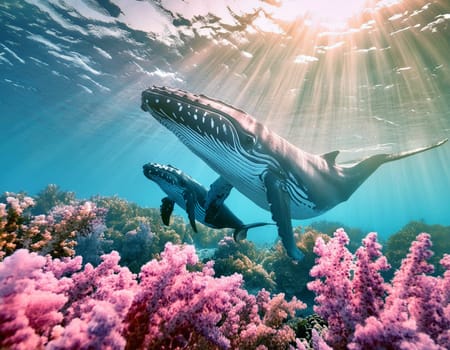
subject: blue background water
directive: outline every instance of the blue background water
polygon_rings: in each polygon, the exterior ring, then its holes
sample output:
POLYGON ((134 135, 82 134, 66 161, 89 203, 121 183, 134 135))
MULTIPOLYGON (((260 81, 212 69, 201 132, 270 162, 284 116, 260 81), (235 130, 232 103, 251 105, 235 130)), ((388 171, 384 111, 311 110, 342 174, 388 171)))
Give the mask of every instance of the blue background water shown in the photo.
MULTIPOLYGON (((317 154, 340 149, 339 163, 359 159, 372 154, 405 150, 430 144, 450 136, 450 6, 448 1, 414 2, 403 1, 389 6, 373 5, 372 12, 355 17, 347 28, 332 28, 311 24, 311 18, 284 19, 277 16, 268 2, 254 1, 253 7, 220 0, 209 8, 199 1, 192 1, 188 8, 183 1, 138 2, 134 1, 50 1, 28 0, 23 2, 1 1, 0 10, 0 191, 25 191, 33 195, 52 182, 84 199, 93 195, 116 195, 144 206, 158 207, 164 194, 142 175, 142 165, 150 161, 174 165, 207 186, 218 176, 149 115, 140 110, 140 91, 154 84, 177 87, 218 98, 243 109, 299 147, 317 154)), ((337 221, 386 236, 395 232, 411 220, 422 220, 430 224, 450 225, 450 144, 441 148, 383 166, 363 184, 349 200, 314 220, 295 221, 294 225, 304 225, 316 220, 337 221)), ((270 213, 262 210, 234 190, 226 202, 244 222, 270 220, 270 213)), ((269 241, 277 238, 273 226, 259 230, 251 239, 269 241)))

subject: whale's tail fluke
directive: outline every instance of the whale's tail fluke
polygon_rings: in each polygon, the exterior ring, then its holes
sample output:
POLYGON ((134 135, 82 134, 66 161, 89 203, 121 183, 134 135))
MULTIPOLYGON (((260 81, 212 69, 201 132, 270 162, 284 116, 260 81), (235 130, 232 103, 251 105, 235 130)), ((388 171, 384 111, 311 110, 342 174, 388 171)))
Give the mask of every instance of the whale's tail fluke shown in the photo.
POLYGON ((394 161, 414 155, 440 146, 447 142, 448 138, 431 145, 407 151, 389 154, 380 154, 371 156, 350 167, 345 169, 347 183, 345 187, 345 201, 374 171, 383 164, 389 162, 394 161))
POLYGON ((272 223, 258 222, 259 223, 254 223, 246 225, 241 226, 235 229, 234 234, 233 232, 233 237, 235 241, 240 241, 246 239, 248 230, 254 228, 269 225, 276 225, 272 223))
POLYGON ((408 151, 407 151, 391 154, 386 155, 386 160, 382 163, 393 161, 407 157, 426 151, 440 146, 447 142, 448 138, 445 139, 440 141, 434 144, 427 146, 408 151))

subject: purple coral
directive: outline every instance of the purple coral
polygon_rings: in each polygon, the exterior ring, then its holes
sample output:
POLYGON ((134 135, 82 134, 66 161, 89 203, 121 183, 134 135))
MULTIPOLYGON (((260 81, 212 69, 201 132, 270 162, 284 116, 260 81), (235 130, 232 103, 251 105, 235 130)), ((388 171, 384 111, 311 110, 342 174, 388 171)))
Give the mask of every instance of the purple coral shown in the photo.
MULTIPOLYGON (((19 249, 0 263, 0 348, 99 349, 181 348, 248 349, 292 349, 294 343, 299 350, 309 348, 304 340, 296 339, 294 330, 285 323, 306 305, 294 298, 289 303, 282 294, 272 296, 263 289, 255 297, 242 288, 242 275, 236 275, 218 278, 214 276, 213 261, 201 266, 193 246, 181 246, 168 243, 160 259, 149 261, 137 276, 119 265, 120 255, 115 252, 101 256, 102 261, 96 268, 89 264, 82 268, 81 257, 56 259, 19 249)), ((321 336, 315 329, 312 333, 312 345, 314 349, 410 349, 450 349, 450 256, 446 255, 440 262, 446 271, 442 277, 429 276, 434 267, 426 261, 432 256, 430 236, 426 234, 419 235, 390 284, 384 282, 380 272, 389 268, 375 234, 371 233, 363 241, 363 245, 353 255, 347 250, 348 238, 344 230, 338 230, 328 244, 319 238, 314 249, 318 257, 310 274, 316 279, 307 286, 316 293, 315 311, 328 321, 328 327, 321 336)), ((10 199, 7 205, 0 206, 0 231, 11 233, 41 225, 56 225, 55 233, 69 227, 68 222, 88 219, 93 209, 89 206, 77 209, 78 218, 67 208, 61 208, 51 216, 33 217, 26 227, 14 219, 31 204, 10 199)))
POLYGON ((308 284, 308 288, 316 293, 314 311, 322 317, 327 320, 329 327, 325 337, 328 343, 337 348, 344 348, 347 343, 354 329, 356 321, 352 300, 352 284, 350 271, 353 269, 353 255, 344 247, 349 243, 349 239, 343 229, 339 229, 334 233, 334 238, 326 244, 320 236, 317 240, 313 251, 319 256, 316 260, 316 265, 310 270, 310 276, 317 278, 308 284))
POLYGON ((447 270, 443 278, 426 275, 433 272, 433 266, 426 261, 432 256, 430 236, 426 234, 420 234, 410 248, 410 252, 395 275, 392 284, 385 284, 380 272, 390 267, 381 252, 381 247, 376 241, 376 235, 372 233, 368 235, 354 256, 344 247, 348 242, 345 232, 338 230, 332 240, 326 245, 321 241, 317 241, 315 251, 319 256, 317 264, 311 271, 311 275, 317 279, 307 286, 317 294, 315 311, 329 322, 329 328, 324 335, 325 341, 335 349, 365 349, 369 348, 380 349, 408 349, 412 347, 419 349, 450 349, 449 334, 450 319, 449 295, 448 291, 449 279, 448 269, 450 265, 449 258, 442 259, 442 264, 447 270))
POLYGON ((301 348, 301 343, 296 339, 294 330, 286 324, 286 320, 295 316, 297 311, 306 308, 305 304, 294 297, 290 302, 285 301, 284 294, 281 293, 271 297, 268 292, 263 289, 256 295, 258 314, 262 316, 261 318, 257 317, 246 328, 240 335, 239 342, 234 344, 233 348, 246 349, 254 349, 259 344, 262 349, 266 349, 262 345, 267 346, 268 349, 285 349, 288 344, 297 342, 297 346, 301 348))
POLYGON ((294 300, 288 303, 281 295, 271 299, 267 292, 262 291, 257 303, 256 298, 241 288, 243 281, 241 276, 236 274, 231 276, 215 278, 211 262, 200 271, 188 272, 187 265, 194 265, 199 261, 192 246, 181 247, 168 243, 160 261, 154 260, 142 267, 140 277, 141 283, 127 317, 128 328, 126 332, 127 348, 157 348, 192 347, 198 344, 209 344, 222 349, 233 348, 254 348, 256 343, 261 344, 268 339, 263 339, 269 332, 272 336, 271 342, 275 339, 284 346, 295 340, 295 334, 288 326, 283 327, 279 324, 298 309, 305 307, 303 303, 294 300))
POLYGON ((381 246, 377 241, 377 237, 376 233, 369 233, 363 241, 363 246, 356 251, 356 260, 354 270, 354 277, 352 281, 352 287, 353 293, 352 297, 355 322, 360 323, 364 321, 367 317, 373 316, 377 317, 384 304, 384 300, 387 291, 387 287, 379 271, 387 271, 390 267, 385 256, 382 255, 381 246))
POLYGON ((445 281, 441 278, 426 275, 433 272, 433 266, 426 261, 432 256, 430 238, 429 234, 421 233, 412 244, 408 256, 404 259, 400 268, 395 274, 384 308, 377 319, 373 317, 368 318, 364 324, 357 327, 353 341, 348 348, 355 349, 362 349, 375 345, 382 349, 392 345, 401 348, 408 348, 413 345, 418 349, 440 349, 449 348, 450 344, 445 335, 448 333, 450 318, 446 317, 444 311, 448 304, 444 299, 441 286, 445 281))
POLYGON ((257 298, 242 288, 242 275, 214 278, 213 262, 208 263, 200 269, 196 268, 198 258, 192 246, 179 246, 168 243, 159 260, 152 260, 142 268, 138 281, 128 269, 118 265, 120 257, 116 252, 102 256, 103 262, 95 268, 88 263, 81 271, 81 258, 50 259, 21 249, 0 263, 0 347, 16 349, 29 348, 68 349, 129 349, 152 348, 201 347, 225 349, 232 348, 252 349, 266 344, 275 349, 283 349, 295 341, 295 333, 283 321, 295 315, 296 310, 303 308, 304 304, 296 300, 287 303, 282 294, 272 298, 263 290, 257 298))
POLYGON ((64 294, 65 288, 61 289, 58 279, 50 272, 44 272, 45 258, 22 249, 17 251, 0 264, 0 348, 17 349, 36 349, 47 343, 51 336, 53 328, 62 322, 63 318, 61 311, 68 299, 64 294))
POLYGON ((235 315, 229 314, 234 307, 241 307, 243 302, 240 287, 242 279, 237 275, 214 280, 212 266, 205 266, 202 271, 189 273, 186 265, 196 265, 198 259, 192 246, 181 247, 168 243, 160 261, 153 260, 142 267, 140 275, 141 283, 126 319, 128 326, 125 333, 127 341, 127 348, 172 348, 178 346, 183 347, 195 344, 201 341, 213 343, 224 349, 230 347, 230 342, 216 325, 221 323, 226 324, 235 315))

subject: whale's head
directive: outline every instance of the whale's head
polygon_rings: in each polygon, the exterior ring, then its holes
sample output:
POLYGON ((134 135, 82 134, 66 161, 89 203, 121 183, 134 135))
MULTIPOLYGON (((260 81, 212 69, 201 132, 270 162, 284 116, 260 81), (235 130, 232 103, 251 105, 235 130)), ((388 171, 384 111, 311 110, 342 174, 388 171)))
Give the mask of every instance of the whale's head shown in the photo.
POLYGON ((143 173, 148 179, 158 183, 166 182, 164 183, 174 184, 178 183, 179 179, 181 175, 181 171, 169 165, 164 165, 156 163, 148 163, 143 166, 143 173))
POLYGON ((142 92, 142 109, 149 112, 162 124, 176 135, 180 140, 197 153, 215 153, 219 155, 228 149, 239 150, 240 154, 251 152, 257 145, 257 128, 264 128, 255 119, 240 110, 202 95, 196 95, 180 90, 154 86, 142 92))

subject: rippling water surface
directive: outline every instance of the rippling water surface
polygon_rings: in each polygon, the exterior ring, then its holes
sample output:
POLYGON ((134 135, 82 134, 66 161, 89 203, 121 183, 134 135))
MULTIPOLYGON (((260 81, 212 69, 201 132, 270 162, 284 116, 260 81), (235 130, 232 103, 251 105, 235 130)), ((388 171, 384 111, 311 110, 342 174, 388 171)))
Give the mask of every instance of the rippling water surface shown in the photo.
MULTIPOLYGON (((244 110, 302 149, 318 154, 340 149, 339 162, 353 161, 376 153, 394 152, 427 145, 450 136, 450 5, 448 1, 344 1, 340 2, 312 1, 223 1, 41 0, 12 1, 4 0, 0 4, 0 163, 0 191, 26 191, 32 195, 51 182, 65 190, 75 191, 79 197, 115 194, 145 206, 158 207, 163 193, 142 175, 141 166, 149 161, 171 164, 183 170, 207 186, 218 176, 182 145, 177 138, 140 109, 140 91, 154 84, 176 87, 217 98, 244 110)), ((411 220, 423 220, 428 223, 450 225, 450 145, 383 166, 346 202, 316 219, 337 221, 384 235, 392 234, 411 220)), ((263 211, 234 191, 226 203, 245 221, 270 220, 270 213, 263 211)), ((274 239, 276 234, 272 228, 264 229, 264 239, 274 239)))

